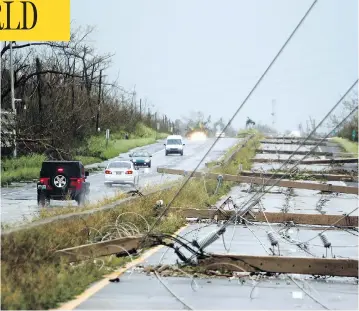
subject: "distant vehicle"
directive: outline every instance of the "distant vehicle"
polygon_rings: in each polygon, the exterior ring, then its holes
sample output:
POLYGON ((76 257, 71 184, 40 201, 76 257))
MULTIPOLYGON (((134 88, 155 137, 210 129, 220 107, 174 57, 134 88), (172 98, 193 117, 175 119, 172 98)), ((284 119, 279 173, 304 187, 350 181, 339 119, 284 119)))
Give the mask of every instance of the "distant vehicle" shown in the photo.
POLYGON ((37 184, 37 197, 38 205, 42 207, 49 204, 51 199, 54 200, 68 200, 66 199, 75 200, 80 205, 87 203, 90 190, 90 183, 85 180, 89 176, 89 172, 85 171, 83 164, 79 161, 44 161, 41 168, 39 181, 37 184))
POLYGON ((225 133, 220 131, 218 131, 217 133, 216 131, 216 135, 217 139, 218 137, 223 138, 225 137, 225 133))
POLYGON ((167 137, 165 145, 165 153, 166 157, 168 154, 180 154, 182 157, 183 155, 183 146, 185 146, 185 144, 183 142, 182 136, 178 135, 171 135, 167 137))
POLYGON ((192 138, 201 137, 208 137, 209 130, 208 125, 209 121, 206 122, 200 121, 199 120, 187 128, 186 133, 186 137, 190 139, 192 138))
POLYGON ((105 170, 105 185, 110 186, 114 184, 132 184, 134 187, 138 182, 138 172, 131 161, 113 161, 108 164, 105 170))
POLYGON ((138 152, 134 152, 128 156, 132 157, 131 158, 131 161, 133 164, 135 168, 142 167, 146 167, 150 168, 151 166, 151 159, 152 155, 145 151, 140 151, 138 152))
POLYGON ((289 135, 289 137, 301 137, 300 131, 294 130, 296 131, 292 131, 289 135))

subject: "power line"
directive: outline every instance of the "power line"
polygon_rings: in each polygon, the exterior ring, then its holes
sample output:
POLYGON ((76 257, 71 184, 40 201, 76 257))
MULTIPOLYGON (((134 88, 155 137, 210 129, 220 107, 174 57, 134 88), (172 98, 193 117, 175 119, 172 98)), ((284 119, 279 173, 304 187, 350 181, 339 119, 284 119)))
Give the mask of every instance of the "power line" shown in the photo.
MULTIPOLYGON (((221 227, 214 231, 211 235, 206 238, 207 240, 211 240, 212 242, 217 239, 215 237, 220 235, 224 233, 225 229, 233 220, 237 218, 239 213, 243 210, 243 207, 240 211, 235 211, 234 215, 227 220, 221 227)), ((323 141, 330 135, 333 130, 335 130, 344 124, 344 122, 358 109, 357 105, 345 118, 330 131, 329 131, 327 135, 318 142, 316 146, 315 146, 301 159, 294 165, 292 169, 294 168, 304 159, 323 141)), ((322 233, 326 231, 331 227, 332 227, 341 220, 346 217, 355 212, 358 208, 354 209, 350 213, 345 215, 338 220, 329 227, 326 229, 322 231, 322 233)), ((266 192, 262 193, 263 197, 268 191, 279 183, 279 181, 284 177, 282 177, 273 185, 266 192)), ((314 237, 305 242, 300 243, 303 244, 307 243, 317 237, 320 233, 314 237)), ((243 216, 246 212, 242 212, 242 215, 239 215, 240 218, 244 219, 243 216)), ((268 220, 267 217, 265 217, 268 224, 271 228, 271 225, 268 220)), ((195 254, 193 255, 192 255, 191 259, 194 258, 195 254)), ((266 216, 264 212, 262 208, 263 215, 266 216)), ((252 207, 250 207, 245 210, 248 210, 252 207)), ((244 205, 245 206, 250 200, 244 205)), ((326 115, 325 120, 327 117, 326 115)))
MULTIPOLYGON (((333 130, 335 130, 344 124, 344 123, 358 108, 358 106, 356 106, 342 121, 323 138, 301 159, 297 161, 297 162, 289 171, 289 172, 297 166, 306 158, 315 150, 318 145, 322 142, 331 134, 333 130)), ((252 203, 249 207, 245 209, 244 213, 249 210, 255 205, 258 203, 259 199, 265 195, 270 190, 278 184, 286 175, 284 175, 276 181, 273 185, 259 196, 254 203, 255 204, 252 203)), ((251 201, 253 197, 252 197, 245 203, 240 211, 235 213, 233 216, 222 225, 221 229, 225 228, 228 224, 229 222, 233 221, 234 218, 237 217, 237 214, 242 211, 245 206, 251 201)), ((263 187, 255 194, 256 196, 261 190, 263 187)), ((326 115, 325 120, 327 117, 326 115)))
MULTIPOLYGON (((318 0, 314 0, 313 2, 304 15, 280 49, 269 65, 253 87, 242 103, 222 131, 225 132, 237 115, 242 108, 247 102, 264 78, 269 71, 275 63, 295 34, 302 25, 307 17, 314 7, 317 4, 318 0)), ((207 156, 221 137, 217 137, 212 145, 200 161, 196 167, 191 173, 190 175, 185 181, 181 187, 167 206, 162 212, 151 227, 150 231, 147 233, 146 237, 153 229, 158 223, 163 216, 180 193, 197 170, 203 161, 207 156)))
MULTIPOLYGON (((325 121, 329 116, 338 106, 344 99, 354 87, 357 84, 358 80, 357 78, 353 83, 339 100, 325 116, 321 121, 312 131, 306 138, 298 147, 281 166, 279 169, 280 171, 286 165, 295 154, 303 145, 317 130, 325 121)), ((252 200, 267 186, 269 181, 275 176, 275 174, 271 174, 273 175, 268 179, 267 179, 265 184, 243 205, 249 204, 248 203, 252 200)), ((313 151, 314 151, 317 146, 316 146, 306 154, 299 162, 303 160, 313 151)), ((284 173, 281 178, 280 178, 278 182, 287 176, 284 173)), ((275 186, 272 186, 269 190, 273 188, 275 186)), ((295 167, 299 164, 298 163, 297 161, 297 165, 293 166, 295 167)), ((331 134, 329 133, 328 133, 327 137, 331 134)), ((321 143, 324 139, 320 141, 321 143)), ((255 204, 257 203, 256 201, 255 204)))
MULTIPOLYGON (((316 238, 316 237, 325 232, 334 226, 343 219, 352 214, 353 213, 358 210, 358 207, 354 209, 349 213, 342 216, 342 217, 332 224, 330 226, 319 233, 312 238, 311 238, 304 242, 302 243, 308 243, 316 238)), ((358 109, 357 107, 355 110, 358 109)), ((341 227, 340 229, 342 229, 341 227)))

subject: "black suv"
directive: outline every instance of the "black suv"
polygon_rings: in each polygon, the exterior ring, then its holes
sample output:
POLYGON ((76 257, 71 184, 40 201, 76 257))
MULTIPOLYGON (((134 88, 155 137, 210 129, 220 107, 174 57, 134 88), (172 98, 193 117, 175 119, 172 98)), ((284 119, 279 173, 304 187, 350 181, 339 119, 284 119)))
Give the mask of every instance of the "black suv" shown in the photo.
POLYGON ((87 203, 90 190, 90 183, 86 181, 87 176, 89 176, 89 172, 85 171, 83 164, 79 161, 43 161, 40 173, 40 179, 37 185, 37 200, 39 206, 44 206, 49 204, 51 199, 56 200, 75 200, 80 205, 87 203))

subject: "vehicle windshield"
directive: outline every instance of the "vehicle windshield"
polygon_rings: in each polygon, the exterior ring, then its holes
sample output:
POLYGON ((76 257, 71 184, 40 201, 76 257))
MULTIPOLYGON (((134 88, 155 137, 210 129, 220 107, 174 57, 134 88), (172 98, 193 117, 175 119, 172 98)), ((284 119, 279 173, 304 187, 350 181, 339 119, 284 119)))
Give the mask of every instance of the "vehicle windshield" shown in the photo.
POLYGON ((132 155, 132 157, 148 157, 150 156, 149 153, 145 152, 134 152, 132 155))
POLYGON ((168 139, 167 141, 167 145, 182 145, 182 143, 181 139, 168 139))
POLYGON ((129 162, 111 162, 108 167, 109 168, 123 168, 130 169, 131 167, 131 163, 129 162))

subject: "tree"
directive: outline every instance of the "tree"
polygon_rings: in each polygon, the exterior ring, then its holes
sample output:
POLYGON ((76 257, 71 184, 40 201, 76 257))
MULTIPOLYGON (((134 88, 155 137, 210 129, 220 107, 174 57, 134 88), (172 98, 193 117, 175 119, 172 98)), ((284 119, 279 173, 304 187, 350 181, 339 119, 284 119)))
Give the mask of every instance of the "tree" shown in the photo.
MULTIPOLYGON (((339 113, 330 116, 330 119, 327 125, 328 129, 331 130, 339 125, 346 116, 358 106, 358 97, 357 92, 353 92, 349 100, 344 101, 342 108, 339 113)), ((358 124, 358 115, 357 111, 351 115, 335 132, 336 133, 332 133, 332 136, 336 136, 352 140, 352 134, 355 129, 356 133, 356 142, 358 139, 358 129, 359 131, 358 124)))
MULTIPOLYGON (((92 32, 92 27, 72 29, 70 42, 43 42, 23 44, 14 43, 14 75, 15 97, 23 101, 17 104, 17 115, 13 122, 8 122, 6 131, 2 131, 2 147, 10 140, 10 132, 16 127, 18 151, 21 155, 30 152, 43 152, 54 149, 60 154, 71 156, 71 152, 90 136, 97 134, 97 128, 105 129, 109 128, 112 132, 117 131, 133 132, 136 128, 137 123, 142 121, 152 128, 156 129, 155 114, 148 109, 148 113, 143 109, 137 110, 138 102, 133 91, 124 90, 116 81, 110 81, 105 73, 111 64, 112 54, 99 54, 94 47, 86 43, 92 32)), ((2 111, 11 111, 9 61, 9 42, 6 42, 1 50, 2 64, 1 76, 2 80, 1 89, 2 111)), ((161 120, 161 127, 166 130, 171 121, 165 115, 161 120)))
POLYGON ((251 119, 248 117, 247 116, 246 127, 247 128, 251 126, 252 128, 255 124, 255 122, 251 119))
POLYGON ((220 131, 224 129, 226 125, 222 117, 220 119, 213 123, 212 130, 214 132, 220 131))
POLYGON ((193 132, 198 131, 206 132, 207 136, 210 132, 211 126, 211 116, 205 117, 204 113, 199 111, 195 112, 192 112, 189 117, 183 117, 184 122, 182 123, 186 124, 186 135, 188 135, 193 132))

